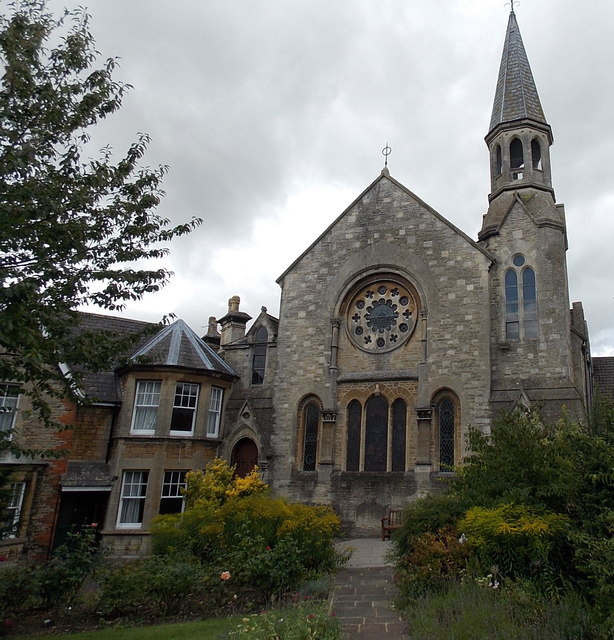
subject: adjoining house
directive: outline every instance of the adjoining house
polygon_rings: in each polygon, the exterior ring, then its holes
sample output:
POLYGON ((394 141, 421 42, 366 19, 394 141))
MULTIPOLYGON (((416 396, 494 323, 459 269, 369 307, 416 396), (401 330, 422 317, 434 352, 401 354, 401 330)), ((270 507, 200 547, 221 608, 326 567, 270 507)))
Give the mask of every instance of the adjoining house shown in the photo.
MULTIPOLYGON (((487 433, 501 409, 536 407, 547 416, 558 415, 563 405, 572 416, 584 419, 595 389, 614 396, 614 358, 591 358, 588 332, 581 303, 570 304, 567 283, 565 211, 555 200, 550 161, 553 134, 544 114, 513 9, 509 18, 490 125, 486 138, 491 179, 489 203, 477 240, 473 240, 390 175, 387 167, 280 277, 281 299, 279 320, 263 308, 253 323, 235 295, 224 318, 210 320, 208 334, 201 339, 180 320, 151 336, 131 354, 134 364, 103 374, 85 376, 83 393, 94 402, 84 406, 55 406, 56 413, 76 428, 51 436, 20 418, 18 388, 8 380, 0 386, 0 403, 12 409, 0 416, 2 428, 15 427, 16 435, 37 442, 52 438, 54 446, 67 448, 67 458, 51 461, 0 460, 14 470, 11 516, 16 526, 13 538, 0 541, 0 553, 45 554, 74 525, 96 521, 106 542, 120 556, 138 555, 147 551, 149 522, 157 514, 182 510, 181 490, 187 469, 201 469, 216 455, 226 458, 244 475, 257 463, 274 491, 305 502, 333 504, 348 530, 356 534, 375 533, 386 510, 396 508, 437 487, 465 455, 465 437, 470 426, 487 433)), ((143 322, 84 314, 84 322, 121 331, 137 331, 143 322)))

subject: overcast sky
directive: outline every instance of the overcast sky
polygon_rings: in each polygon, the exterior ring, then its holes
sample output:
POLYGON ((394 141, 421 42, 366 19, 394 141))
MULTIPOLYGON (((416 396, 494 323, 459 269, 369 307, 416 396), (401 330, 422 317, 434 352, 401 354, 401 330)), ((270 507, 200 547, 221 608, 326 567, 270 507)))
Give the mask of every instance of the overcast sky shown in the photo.
MULTIPOLYGON (((122 65, 115 77, 134 86, 120 111, 97 128, 96 139, 122 152, 141 130, 152 137, 146 163, 170 165, 159 213, 178 223, 197 215, 205 221, 194 233, 173 243, 166 265, 176 273, 167 289, 127 308, 128 317, 157 321, 163 313, 175 312, 198 332, 205 332, 208 317, 225 315, 229 296, 240 295, 241 309, 256 318, 262 305, 277 317, 280 289, 275 280, 379 174, 383 165, 382 147, 390 143, 390 174, 476 240, 490 187, 487 149, 483 140, 488 128, 509 9, 502 0, 144 0, 50 0, 53 10, 84 4, 92 15, 92 30, 102 57, 120 56, 122 65)), ((614 355, 614 297, 612 255, 614 227, 614 4, 609 0, 520 0, 515 9, 546 117, 556 140, 551 152, 556 200, 566 205, 569 244, 568 259, 571 301, 582 300, 590 327, 593 355, 614 355)))

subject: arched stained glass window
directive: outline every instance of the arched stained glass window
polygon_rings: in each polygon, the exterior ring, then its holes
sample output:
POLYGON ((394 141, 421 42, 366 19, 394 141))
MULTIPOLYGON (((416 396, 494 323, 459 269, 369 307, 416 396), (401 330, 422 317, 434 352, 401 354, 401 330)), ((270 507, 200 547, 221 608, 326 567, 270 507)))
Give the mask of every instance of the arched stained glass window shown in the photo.
POLYGON ((537 338, 538 332, 537 306, 535 273, 529 266, 522 271, 523 295, 523 312, 524 334, 526 338, 537 338))
POLYGON ((305 406, 304 413, 304 436, 303 459, 303 471, 315 471, 316 467, 317 447, 320 413, 320 408, 316 402, 310 402, 305 406))
POLYGON ((407 405, 404 400, 397 398, 392 405, 392 471, 405 471, 406 459, 405 461, 406 438, 407 405))
POLYGON ((365 453, 364 467, 365 471, 378 471, 385 472, 387 468, 388 432, 388 401, 382 396, 372 396, 366 403, 365 453))
POLYGON ((531 267, 525 266, 525 257, 521 254, 515 254, 512 260, 513 267, 508 269, 505 273, 505 333, 507 339, 534 338, 538 337, 538 323, 537 292, 535 271, 531 267))
POLYGON ((453 399, 445 395, 438 404, 438 412, 437 410, 439 433, 439 461, 441 470, 452 470, 455 463, 455 405, 453 399))
POLYGON ((268 334, 266 327, 260 327, 255 334, 255 341, 253 349, 252 374, 252 385, 262 385, 264 380, 266 365, 268 334))
POLYGON ((516 270, 510 269, 505 272, 505 318, 506 338, 511 339, 518 339, 520 334, 519 329, 518 285, 518 280, 516 270))
POLYGON ((356 400, 352 400, 347 407, 347 420, 348 424, 347 435, 347 452, 346 467, 347 471, 359 471, 360 465, 361 417, 362 419, 362 408, 360 402, 356 400))

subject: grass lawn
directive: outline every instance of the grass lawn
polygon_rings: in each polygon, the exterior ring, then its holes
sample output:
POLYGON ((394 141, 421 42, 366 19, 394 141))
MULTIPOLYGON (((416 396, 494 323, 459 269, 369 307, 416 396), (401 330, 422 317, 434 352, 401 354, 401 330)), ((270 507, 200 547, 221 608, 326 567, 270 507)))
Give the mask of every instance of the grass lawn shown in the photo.
POLYGON ((29 636, 25 637, 15 637, 14 640, 167 640, 171 638, 175 640, 220 640, 220 634, 233 628, 239 623, 240 617, 217 619, 186 623, 170 624, 164 624, 153 626, 116 628, 98 631, 82 632, 73 634, 29 636))

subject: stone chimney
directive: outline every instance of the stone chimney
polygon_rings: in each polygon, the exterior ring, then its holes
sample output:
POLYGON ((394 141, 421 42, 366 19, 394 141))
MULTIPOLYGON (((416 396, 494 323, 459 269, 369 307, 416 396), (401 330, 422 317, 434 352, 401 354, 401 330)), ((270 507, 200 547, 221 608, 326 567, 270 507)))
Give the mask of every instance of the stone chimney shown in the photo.
POLYGON ((220 346, 221 336, 217 329, 218 322, 214 316, 209 317, 207 333, 202 337, 203 341, 216 351, 218 350, 220 346))
POLYGON ((220 346, 224 346, 238 341, 245 337, 247 321, 251 320, 251 316, 239 310, 240 300, 239 296, 232 296, 228 302, 228 313, 218 321, 221 326, 221 337, 220 346))

